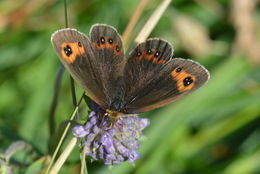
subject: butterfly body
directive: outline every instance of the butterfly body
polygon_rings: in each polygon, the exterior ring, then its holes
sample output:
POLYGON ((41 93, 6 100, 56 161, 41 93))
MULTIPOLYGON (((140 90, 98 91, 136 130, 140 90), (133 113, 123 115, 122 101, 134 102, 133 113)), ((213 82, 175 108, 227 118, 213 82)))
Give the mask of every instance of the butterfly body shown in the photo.
POLYGON ((116 117, 119 113, 129 114, 145 112, 165 105, 175 101, 202 86, 209 79, 209 74, 207 70, 199 64, 193 61, 179 58, 172 59, 173 51, 172 46, 166 41, 159 39, 151 39, 139 44, 127 55, 125 55, 122 41, 120 36, 116 30, 112 27, 107 25, 97 24, 91 28, 89 39, 83 34, 74 29, 64 29, 56 31, 51 37, 51 41, 61 61, 72 76, 80 85, 86 91, 87 95, 109 114, 116 117))

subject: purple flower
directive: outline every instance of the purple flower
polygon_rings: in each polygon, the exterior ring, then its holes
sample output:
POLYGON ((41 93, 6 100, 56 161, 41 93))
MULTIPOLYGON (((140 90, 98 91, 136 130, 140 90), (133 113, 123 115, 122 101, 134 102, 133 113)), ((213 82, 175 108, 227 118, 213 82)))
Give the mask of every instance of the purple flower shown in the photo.
POLYGON ((110 116, 106 115, 104 110, 97 106, 94 106, 94 111, 89 112, 88 122, 84 125, 79 125, 74 127, 72 131, 74 135, 82 140, 82 145, 87 147, 87 151, 86 154, 90 156, 94 160, 104 160, 106 165, 115 165, 119 164, 124 161, 132 162, 140 158, 140 156, 137 152, 139 148, 140 140, 139 140, 142 135, 142 130, 149 125, 149 120, 145 118, 139 118, 137 114, 126 115, 122 114, 117 118, 113 118, 110 116))

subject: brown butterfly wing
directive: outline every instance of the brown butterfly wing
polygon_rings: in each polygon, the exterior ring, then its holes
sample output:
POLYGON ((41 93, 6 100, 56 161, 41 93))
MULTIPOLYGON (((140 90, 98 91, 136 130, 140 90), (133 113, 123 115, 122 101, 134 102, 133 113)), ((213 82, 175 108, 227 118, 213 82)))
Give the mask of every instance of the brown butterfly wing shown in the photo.
POLYGON ((126 113, 140 113, 164 106, 188 94, 203 85, 209 78, 208 71, 200 65, 190 60, 180 59, 171 59, 172 55, 172 47, 165 41, 154 39, 140 44, 131 52, 125 67, 124 75, 126 92, 125 90, 124 102, 123 106, 126 113))
POLYGON ((114 28, 106 25, 94 25, 90 32, 90 37, 91 41, 83 34, 74 29, 66 29, 60 30, 54 33, 52 37, 51 41, 56 51, 59 56, 61 61, 72 76, 83 88, 87 93, 87 95, 104 109, 107 109, 110 105, 113 96, 116 92, 117 83, 117 79, 122 73, 122 65, 124 60, 124 56, 122 42, 120 37, 114 28))
POLYGON ((120 36, 116 30, 112 27, 107 25, 101 24, 97 24, 92 27, 90 33, 90 37, 92 46, 93 46, 96 59, 94 60, 97 72, 99 75, 100 81, 102 81, 102 90, 105 94, 108 101, 107 100, 108 106, 104 109, 111 109, 110 107, 115 97, 121 95, 122 91, 119 84, 120 82, 120 77, 122 77, 124 64, 125 63, 124 54, 124 50, 122 41, 120 36))
POLYGON ((104 98, 105 98, 105 95, 100 87, 100 82, 97 77, 98 75, 93 70, 95 66, 92 61, 95 56, 93 49, 90 42, 87 37, 83 34, 74 29, 64 29, 56 31, 52 36, 51 39, 53 46, 61 61, 65 67, 70 73, 79 85, 80 84, 87 93, 88 96, 97 103, 102 106, 106 105, 104 98))

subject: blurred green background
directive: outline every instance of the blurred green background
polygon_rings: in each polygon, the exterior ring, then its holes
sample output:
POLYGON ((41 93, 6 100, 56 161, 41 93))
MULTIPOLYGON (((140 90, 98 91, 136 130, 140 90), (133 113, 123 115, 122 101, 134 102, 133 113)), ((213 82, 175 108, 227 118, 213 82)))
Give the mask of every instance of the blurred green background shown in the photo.
MULTIPOLYGON (((255 174, 260 173, 260 4, 259 0, 173 0, 153 31, 150 37, 157 37, 167 40, 173 44, 175 57, 189 58, 199 62, 209 69, 212 77, 207 84, 191 95, 166 107, 140 115, 151 119, 151 125, 144 130, 145 137, 142 142, 140 150, 141 158, 134 164, 124 163, 111 169, 99 162, 92 162, 87 158, 88 170, 90 174, 99 174, 103 173, 124 174, 132 173, 139 174, 196 174, 200 173, 219 174, 255 174)), ((49 134, 49 119, 51 103, 54 93, 54 85, 56 76, 60 63, 50 43, 50 36, 56 30, 65 27, 64 14, 64 4, 62 0, 23 0, 15 1, 1 0, 0 5, 0 139, 0 153, 3 153, 15 141, 22 140, 31 145, 31 150, 21 150, 13 156, 9 165, 15 173, 39 173, 45 159, 50 153, 48 146, 51 138, 49 134)), ((105 23, 114 26, 122 34, 138 4, 139 0, 68 0, 69 27, 74 27, 87 34, 91 26, 96 23, 105 23)), ((56 127, 68 120, 73 111, 69 75, 67 71, 62 78, 62 84, 59 92, 58 105, 55 115, 56 127)), ((79 173, 80 165, 80 149, 76 147, 62 169, 60 173, 79 173)), ((150 0, 133 32, 132 41, 146 21, 161 1, 157 0, 150 0)), ((81 96, 82 90, 76 85, 77 97, 81 96)))

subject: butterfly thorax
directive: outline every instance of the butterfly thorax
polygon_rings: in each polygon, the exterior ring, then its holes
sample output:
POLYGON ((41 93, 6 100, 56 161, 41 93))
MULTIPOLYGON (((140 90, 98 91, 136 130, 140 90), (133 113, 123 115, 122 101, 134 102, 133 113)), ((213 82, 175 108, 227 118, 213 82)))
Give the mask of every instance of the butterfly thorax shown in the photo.
POLYGON ((120 86, 122 86, 121 82, 123 81, 118 80, 118 84, 114 94, 111 101, 109 105, 109 110, 113 112, 122 113, 120 114, 125 113, 123 109, 124 107, 123 108, 124 102, 123 98, 124 92, 122 91, 122 87, 120 86))
POLYGON ((107 109, 106 110, 105 116, 107 116, 113 119, 120 119, 121 117, 122 114, 123 116, 123 113, 115 111, 114 111, 107 109))

